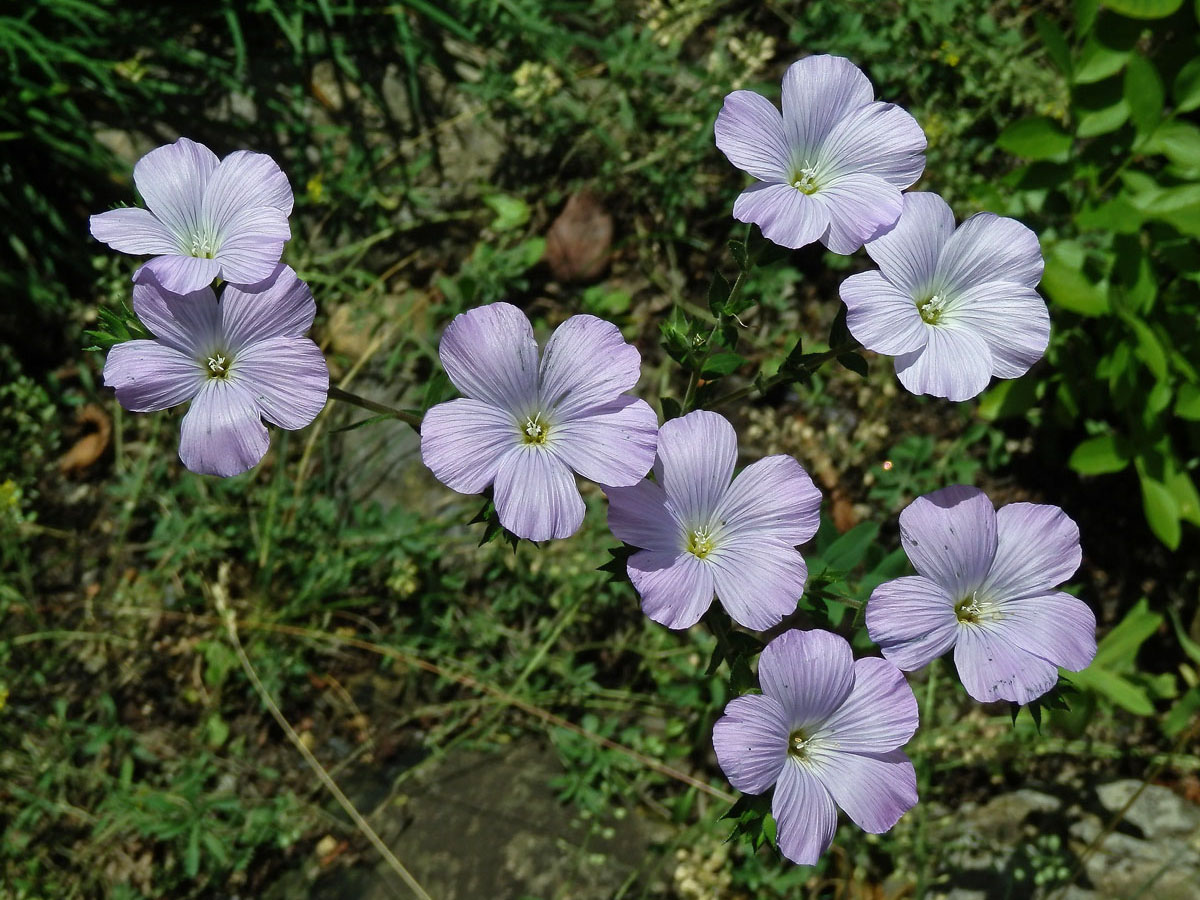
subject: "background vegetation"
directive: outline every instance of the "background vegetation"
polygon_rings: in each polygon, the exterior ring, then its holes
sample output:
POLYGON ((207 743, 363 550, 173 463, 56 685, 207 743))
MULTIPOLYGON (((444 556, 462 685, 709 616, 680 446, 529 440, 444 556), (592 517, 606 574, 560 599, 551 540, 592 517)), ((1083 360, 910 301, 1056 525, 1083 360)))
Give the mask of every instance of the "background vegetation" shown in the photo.
MULTIPOLYGON (((467 877, 481 850, 446 834, 462 872, 422 855, 409 840, 439 817, 422 792, 451 766, 525 765, 546 795, 538 814, 511 798, 516 823, 558 809, 563 825, 547 853, 585 860, 528 896, 681 896, 900 896, 938 894, 971 883, 956 814, 1032 786, 1063 801, 1063 816, 1005 832, 981 864, 991 896, 1023 897, 1068 885, 1102 889, 1089 865, 1104 834, 1081 837, 1069 809, 1116 776, 1140 779, 1200 799, 1200 577, 1198 573, 1200 128, 1197 10, 1191 0, 743 2, 218 0, 194 9, 140 0, 33 0, 0 14, 5 90, 0 91, 0 337, 0 895, 13 898, 363 895, 374 852, 322 792, 262 707, 214 610, 227 597, 253 665, 304 741, 425 882, 467 877), (669 633, 644 619, 630 587, 597 570, 612 542, 597 491, 580 535, 542 548, 479 542, 478 501, 446 492, 420 467, 411 430, 332 407, 307 431, 275 434, 272 452, 253 473, 223 481, 188 474, 175 457, 179 412, 130 417, 99 383, 107 311, 127 303, 132 262, 89 240, 86 215, 132 200, 131 164, 149 148, 186 134, 223 154, 246 147, 274 155, 298 197, 286 259, 315 289, 318 331, 337 385, 410 408, 428 399, 441 326, 462 309, 503 298, 524 306, 543 332, 580 310, 614 319, 645 356, 642 392, 652 401, 683 394, 681 375, 659 343, 661 322, 704 319, 713 271, 734 274, 725 243, 746 233, 728 214, 743 177, 714 149, 711 125, 727 91, 750 87, 776 98, 781 71, 800 54, 846 54, 870 74, 879 96, 909 107, 930 138, 923 188, 943 193, 961 218, 984 208, 1023 219, 1043 237, 1054 334, 1046 362, 961 406, 903 395, 886 360, 871 359, 868 377, 827 367, 807 385, 729 406, 747 456, 794 453, 827 497, 825 525, 807 554, 814 580, 803 606, 812 623, 849 630, 855 602, 904 569, 894 518, 915 495, 958 481, 981 485, 1000 503, 1026 498, 1061 505, 1081 524, 1085 561, 1074 586, 1101 620, 1101 653, 1042 722, 974 704, 937 665, 913 677, 924 724, 913 746, 924 801, 887 836, 845 827, 820 867, 800 869, 728 836, 727 805, 680 777, 727 791, 710 749, 711 724, 729 698, 707 632, 669 633), (598 262, 584 254, 611 228, 611 250, 598 262), (631 854, 607 849, 612 830, 630 834, 631 854), (613 886, 588 868, 617 871, 613 886)), ((837 282, 865 263, 806 248, 752 274, 735 357, 721 366, 732 387, 776 369, 798 338, 819 351, 837 312, 837 282)))

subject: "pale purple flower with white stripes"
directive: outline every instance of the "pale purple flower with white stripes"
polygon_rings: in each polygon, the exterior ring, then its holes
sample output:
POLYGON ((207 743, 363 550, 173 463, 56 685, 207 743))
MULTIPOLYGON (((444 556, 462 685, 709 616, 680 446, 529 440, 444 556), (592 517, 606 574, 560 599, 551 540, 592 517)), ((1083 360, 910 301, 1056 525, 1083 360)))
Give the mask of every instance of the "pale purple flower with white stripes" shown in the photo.
POLYGON ((865 246, 880 269, 852 275, 841 284, 840 294, 848 309, 847 327, 865 348, 895 357, 896 374, 907 390, 961 401, 978 395, 993 378, 1017 378, 1042 357, 1049 341, 1050 323, 1045 302, 1035 290, 1045 266, 1036 234, 1018 221, 988 213, 975 214, 955 230, 953 213, 940 195, 918 192, 904 194, 904 209, 894 229, 865 246))
POLYGON ((761 794, 775 784, 771 810, 777 824, 777 843, 784 856, 798 864, 814 864, 831 843, 837 826, 837 807, 842 809, 856 825, 873 834, 888 831, 918 800, 914 766, 901 749, 919 726, 916 699, 901 672, 892 663, 876 657, 854 660, 847 640, 828 631, 789 631, 771 641, 762 651, 757 669, 762 695, 746 695, 732 700, 714 727, 713 742, 719 764, 733 786, 746 794, 761 794))
POLYGON ((816 54, 790 65, 782 83, 782 114, 766 97, 742 89, 728 95, 714 125, 717 146, 734 165, 761 181, 740 194, 732 212, 737 220, 758 224, 766 238, 787 248, 798 248, 818 240, 834 253, 849 254, 893 225, 901 212, 901 191, 915 183, 924 169, 926 137, 912 115, 894 104, 875 101, 872 86, 864 73, 845 58, 816 54))
POLYGON ((191 400, 182 422, 179 455, 185 466, 194 472, 228 477, 247 471, 259 462, 270 446, 264 420, 292 431, 310 424, 327 400, 328 368, 321 350, 306 335, 317 311, 310 289, 288 266, 278 266, 275 277, 250 292, 226 284, 219 300, 209 286, 184 296, 165 290, 151 274, 133 286, 133 305, 138 317, 156 338, 127 341, 111 347, 103 372, 105 386, 113 387, 122 406, 133 412, 159 411, 191 400))
POLYGON ((870 638, 879 644, 885 657, 906 671, 917 669, 953 648, 956 667, 967 692, 979 702, 1002 700, 1026 704, 1050 690, 1058 680, 1058 666, 1076 672, 1088 667, 1096 654, 1095 615, 1085 602, 1055 588, 1074 573, 1082 560, 1078 525, 1057 506, 1021 502, 994 509, 987 495, 975 488, 958 484, 918 498, 900 514, 901 543, 918 574, 880 584, 872 593, 864 615, 870 638))
POLYGON ((501 524, 514 535, 536 541, 568 537, 581 526, 585 508, 573 473, 604 485, 633 485, 646 474, 654 460, 658 422, 654 411, 643 401, 628 394, 640 377, 640 353, 625 341, 616 325, 589 315, 571 316, 549 338, 539 366, 537 345, 530 322, 521 309, 506 303, 496 303, 458 315, 445 330, 438 351, 447 376, 465 397, 435 406, 425 414, 421 429, 421 459, 439 480, 461 494, 479 493, 492 484, 494 504, 501 524))
POLYGON ((644 613, 668 628, 681 629, 694 625, 710 606, 715 594, 732 618, 747 628, 765 631, 794 611, 807 579, 807 567, 797 547, 813 537, 819 525, 820 495, 810 477, 794 458, 778 455, 762 458, 733 477, 737 456, 737 439, 732 424, 716 413, 699 410, 665 423, 660 430, 653 482, 647 479, 629 487, 609 488, 609 525, 616 538, 642 549, 629 558, 626 571, 641 597, 644 613))
POLYGON ((285 174, 268 154, 237 150, 220 161, 206 146, 182 137, 174 143, 154 149, 142 157, 134 167, 133 180, 148 209, 122 208, 91 216, 90 229, 94 237, 120 252, 154 255, 133 276, 138 282, 151 272, 159 285, 171 292, 184 295, 201 289, 218 277, 237 286, 251 286, 270 278, 279 262, 284 243, 291 237, 288 219, 293 207, 293 195, 285 174))

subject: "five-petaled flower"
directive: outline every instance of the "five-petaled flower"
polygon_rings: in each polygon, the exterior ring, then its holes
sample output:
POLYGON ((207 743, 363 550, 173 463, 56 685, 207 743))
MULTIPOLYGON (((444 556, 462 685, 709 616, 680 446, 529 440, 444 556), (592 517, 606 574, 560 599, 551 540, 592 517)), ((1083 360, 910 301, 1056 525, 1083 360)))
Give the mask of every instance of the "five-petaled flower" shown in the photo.
POLYGON ((291 237, 288 222, 294 199, 286 177, 277 164, 266 154, 239 150, 220 160, 205 146, 182 137, 174 143, 154 149, 141 158, 134 167, 134 181, 148 208, 120 208, 90 217, 91 235, 120 252, 155 255, 135 272, 134 281, 142 281, 150 272, 161 287, 175 294, 188 294, 200 290, 218 277, 238 286, 251 286, 270 278, 279 262, 284 243, 291 237))
POLYGON ((305 427, 317 416, 327 400, 328 370, 322 351, 306 336, 317 310, 310 289, 288 266, 278 266, 275 277, 254 294, 226 284, 219 300, 209 286, 184 296, 165 290, 150 273, 133 287, 134 310, 156 339, 121 342, 110 350, 103 372, 105 385, 115 388, 119 403, 132 412, 158 411, 192 400, 182 423, 179 455, 185 466, 194 472, 224 476, 237 475, 257 465, 269 447, 269 438, 263 419, 291 431, 305 427))
POLYGON ((459 314, 446 329, 438 351, 447 375, 464 397, 435 406, 426 413, 421 428, 421 458, 439 480, 455 491, 470 494, 494 485, 493 499, 501 525, 517 536, 537 541, 571 536, 583 522, 584 506, 573 472, 603 485, 630 485, 642 478, 653 464, 658 424, 654 411, 644 401, 627 394, 640 377, 640 355, 613 324, 589 315, 571 316, 549 338, 539 368, 538 349, 528 317, 512 304, 496 303, 459 314))
POLYGON ((812 538, 819 524, 820 495, 806 471, 793 458, 777 454, 754 462, 733 479, 738 444, 732 424, 716 413, 700 410, 665 423, 660 430, 654 481, 646 480, 629 487, 609 488, 609 526, 617 538, 642 549, 628 559, 627 571, 642 600, 643 610, 651 619, 670 628, 683 629, 695 624, 710 606, 715 594, 735 621, 751 629, 766 630, 794 611, 807 577, 806 564, 796 547, 812 538))
POLYGON ((880 657, 854 660, 847 640, 829 632, 791 630, 771 641, 762 651, 757 669, 762 695, 746 695, 732 700, 714 727, 713 742, 719 764, 736 790, 759 795, 775 784, 771 810, 777 824, 777 843, 783 855, 799 864, 814 864, 832 841, 837 826, 837 806, 865 831, 878 834, 888 830, 918 801, 914 767, 901 749, 918 727, 916 698, 898 668, 880 657))
POLYGON ((801 60, 788 67, 782 86, 782 115, 768 99, 744 89, 728 95, 715 123, 716 144, 733 164, 761 181, 741 193, 732 210, 736 220, 758 224, 766 238, 785 247, 798 248, 818 240, 835 253, 850 254, 894 224, 901 212, 901 191, 916 182, 924 168, 925 135, 910 113, 893 104, 874 101, 872 86, 866 76, 847 59, 819 54, 801 60))
POLYGON ((987 213, 975 214, 955 230, 953 212, 937 194, 917 192, 904 195, 904 210, 894 229, 865 246, 880 269, 849 276, 839 290, 848 310, 847 328, 867 349, 894 356, 897 376, 906 389, 959 401, 976 396, 987 386, 991 377, 1015 378, 1025 373, 1043 354, 1049 341, 1049 317, 1045 303, 1035 289, 1043 272, 1043 259, 1036 234, 1016 220, 987 213))
POLYGON ((879 585, 872 594, 864 616, 870 638, 879 644, 885 657, 904 670, 918 669, 953 647, 956 667, 968 694, 982 702, 1005 700, 1025 704, 1045 693, 1057 683, 1059 666, 1075 672, 1087 668, 1096 654, 1095 615, 1085 602, 1054 588, 1073 574, 1082 560, 1078 527, 1058 506, 1015 502, 996 510, 986 495, 976 488, 957 485, 918 498, 900 514, 901 543, 919 575, 904 577, 879 585))

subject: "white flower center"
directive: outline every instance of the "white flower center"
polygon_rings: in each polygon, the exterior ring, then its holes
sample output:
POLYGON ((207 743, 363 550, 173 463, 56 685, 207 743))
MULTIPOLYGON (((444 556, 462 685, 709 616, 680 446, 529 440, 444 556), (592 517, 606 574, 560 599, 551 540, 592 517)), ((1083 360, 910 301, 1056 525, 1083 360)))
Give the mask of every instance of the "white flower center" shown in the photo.
POLYGON ((806 158, 800 169, 793 175, 792 186, 798 190, 806 194, 812 194, 817 190, 816 175, 816 167, 810 163, 806 158))
POLYGON ((214 374, 223 374, 225 371, 226 358, 218 352, 215 356, 209 357, 207 361, 208 367, 214 374))
POLYGON ((215 236, 206 232, 194 233, 191 236, 190 255, 199 258, 214 258, 219 248, 219 244, 215 236))
POLYGON ((918 310, 923 320, 929 324, 937 324, 941 318, 941 316, 949 302, 949 298, 940 294, 934 294, 926 299, 917 303, 918 310))
POLYGON ((704 559, 712 553, 715 547, 715 536, 710 526, 702 526, 689 531, 687 538, 687 551, 691 553, 700 559, 704 559))
POLYGON ((998 621, 1003 617, 999 610, 998 604, 979 597, 978 591, 974 591, 968 596, 959 601, 955 607, 955 612, 958 622, 962 624, 975 625, 990 621, 998 621))
POLYGON ((543 419, 540 412, 526 417, 524 424, 520 426, 523 440, 527 444, 542 445, 547 441, 548 425, 543 419))
POLYGON ((790 734, 788 742, 788 753, 795 758, 802 761, 808 758, 815 742, 813 736, 809 735, 803 730, 798 729, 790 734))
POLYGON ((229 377, 233 362, 232 354, 214 347, 207 356, 201 356, 199 361, 207 371, 208 378, 219 378, 223 379, 229 377))

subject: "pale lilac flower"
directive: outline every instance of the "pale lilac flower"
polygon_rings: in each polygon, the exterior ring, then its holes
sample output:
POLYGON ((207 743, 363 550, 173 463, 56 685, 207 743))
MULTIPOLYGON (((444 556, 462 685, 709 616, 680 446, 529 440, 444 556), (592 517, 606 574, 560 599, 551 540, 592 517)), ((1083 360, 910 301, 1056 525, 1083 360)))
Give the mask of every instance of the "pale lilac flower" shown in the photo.
POLYGON ((1059 666, 1075 672, 1088 667, 1096 653, 1095 616, 1086 603, 1054 588, 1073 574, 1082 560, 1078 526, 1058 506, 1015 502, 996 510, 986 495, 976 488, 957 485, 920 497, 900 514, 901 544, 919 575, 899 578, 876 587, 868 603, 865 618, 870 638, 879 644, 885 657, 904 670, 918 669, 953 647, 956 667, 967 692, 979 702, 1006 700, 1025 705, 1056 685, 1059 666))
POLYGON ((894 224, 901 211, 901 191, 915 183, 923 171, 926 137, 911 115, 896 105, 875 101, 869 79, 846 58, 822 55, 804 58, 787 68, 782 87, 782 115, 764 96, 742 89, 727 96, 715 124, 716 144, 732 163, 761 181, 741 193, 732 211, 737 220, 758 224, 766 238, 785 247, 798 248, 818 240, 835 253, 850 254, 894 224))
POLYGON ((191 400, 182 422, 179 456, 187 468, 198 473, 233 477, 255 466, 268 449, 269 439, 263 419, 291 431, 307 426, 323 408, 327 397, 328 371, 324 356, 314 342, 305 336, 313 323, 316 308, 310 289, 289 267, 279 265, 276 276, 253 293, 226 284, 219 302, 210 286, 183 296, 163 289, 151 273, 133 287, 133 309, 156 339, 126 341, 111 348, 103 372, 105 386, 113 387, 122 406, 133 412, 159 411, 191 400))
POLYGON ((632 486, 605 489, 610 501, 609 525, 616 538, 642 549, 628 559, 627 571, 642 600, 643 610, 651 619, 669 628, 682 629, 695 624, 710 606, 715 594, 734 621, 754 630, 769 629, 795 610, 807 579, 807 567, 796 547, 812 538, 819 525, 820 495, 808 474, 794 459, 781 455, 762 458, 733 478, 738 443, 732 424, 716 413, 699 410, 665 423, 660 430, 653 482, 646 479, 632 486))
POLYGON ((814 864, 830 844, 836 831, 838 806, 860 827, 873 834, 888 831, 918 800, 914 767, 901 749, 918 727, 916 698, 898 668, 879 657, 854 660, 847 640, 831 632, 791 630, 770 642, 762 651, 757 669, 762 695, 746 695, 732 700, 714 727, 713 742, 719 764, 733 786, 746 794, 762 794, 773 784, 772 812, 777 824, 777 843, 784 856, 798 864, 814 864))
POLYGON ((953 212, 937 194, 916 192, 904 195, 904 210, 895 228, 865 246, 880 269, 849 276, 839 290, 848 310, 847 328, 868 349, 895 357, 897 377, 908 390, 960 401, 979 395, 992 377, 1015 378, 1025 373, 1043 354, 1049 341, 1049 318, 1046 305, 1035 289, 1041 277, 1044 263, 1037 236, 1018 221, 988 213, 975 214, 955 230, 953 212))
POLYGON ((288 219, 293 207, 293 195, 285 175, 269 155, 246 151, 233 152, 221 161, 205 146, 182 137, 174 143, 154 149, 141 158, 134 167, 134 182, 148 209, 122 208, 91 216, 90 229, 94 237, 120 252, 155 255, 134 274, 137 282, 152 272, 158 284, 171 293, 187 294, 201 289, 218 277, 238 286, 251 286, 270 277, 279 261, 284 243, 290 238, 288 219))
POLYGON ((465 397, 435 406, 426 413, 421 427, 421 455, 437 479, 459 493, 478 493, 491 484, 499 522, 514 535, 536 541, 571 536, 581 525, 585 509, 573 473, 605 485, 630 485, 641 479, 653 464, 658 423, 655 413, 645 402, 626 393, 639 380, 641 356, 636 348, 626 343, 616 325, 589 315, 574 315, 559 326, 548 341, 539 367, 537 346, 529 320, 521 310, 507 303, 496 303, 459 314, 446 329, 438 351, 447 376, 465 397))

